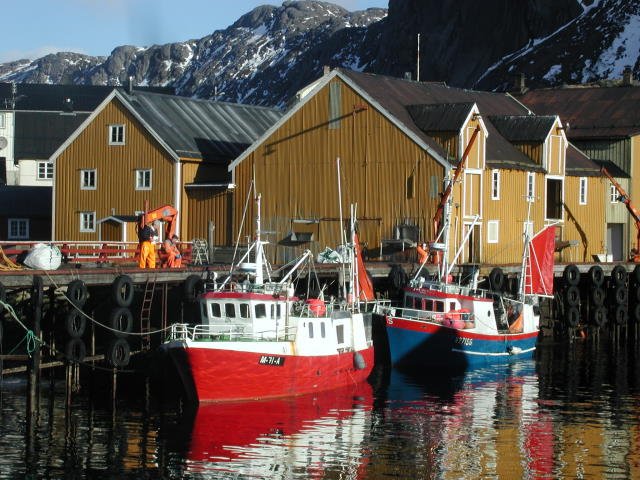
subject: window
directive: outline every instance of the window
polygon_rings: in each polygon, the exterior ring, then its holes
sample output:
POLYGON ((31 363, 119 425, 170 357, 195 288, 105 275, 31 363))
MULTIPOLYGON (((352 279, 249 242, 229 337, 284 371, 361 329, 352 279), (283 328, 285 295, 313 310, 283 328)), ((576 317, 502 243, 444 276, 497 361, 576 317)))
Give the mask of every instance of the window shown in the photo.
POLYGON ((431 200, 432 199, 437 198, 440 192, 439 185, 439 181, 437 176, 430 176, 430 189, 429 191, 431 200))
POLYGON ((320 326, 321 328, 321 336, 322 338, 326 338, 326 331, 325 322, 321 322, 320 326))
POLYGON ((232 303, 226 303, 225 306, 225 315, 229 318, 235 318, 235 305, 232 303))
POLYGON ((535 189, 535 174, 530 172, 527 175, 527 184, 526 193, 527 201, 532 202, 534 201, 535 189))
POLYGON ((8 240, 27 240, 29 237, 29 219, 13 219, 9 218, 8 221, 8 240))
POLYGON ((125 125, 109 125, 109 145, 125 145, 125 125))
POLYGON ((336 331, 337 343, 339 344, 343 344, 344 342, 344 326, 342 325, 336 325, 336 331))
POLYGON ((491 199, 494 200, 499 200, 500 198, 500 174, 499 170, 492 170, 491 179, 492 179, 491 194, 491 199))
POLYGON ((580 178, 579 193, 579 204, 584 205, 588 204, 587 203, 587 179, 586 177, 582 177, 580 178))
POLYGON ((499 239, 499 220, 492 220, 487 222, 487 243, 498 243, 499 239))
POLYGON ((255 317, 258 318, 266 318, 266 305, 264 304, 256 304, 255 307, 255 317))
POLYGON ((220 304, 216 303, 211 303, 211 316, 213 317, 220 318, 221 316, 221 311, 220 304))
POLYGON ((136 190, 150 190, 152 183, 152 170, 136 170, 136 190))
POLYGON ((6 128, 5 118, 5 114, 4 113, 0 113, 0 129, 2 129, 6 128))
POLYGON ((309 322, 308 329, 309 327, 309 338, 314 338, 314 327, 312 322, 309 322))
POLYGON ((240 317, 245 319, 249 318, 249 304, 245 303, 241 303, 240 306, 240 317))
POLYGON ((37 162, 37 180, 48 180, 53 179, 53 163, 51 162, 39 161, 41 162, 37 162))
POLYGON ((80 170, 80 188, 83 190, 96 190, 96 169, 90 170, 80 170))
POLYGON ((610 186, 610 203, 617 203, 618 201, 618 193, 616 188, 612 183, 610 186))
POLYGON ((80 212, 80 232, 95 232, 95 212, 80 212))

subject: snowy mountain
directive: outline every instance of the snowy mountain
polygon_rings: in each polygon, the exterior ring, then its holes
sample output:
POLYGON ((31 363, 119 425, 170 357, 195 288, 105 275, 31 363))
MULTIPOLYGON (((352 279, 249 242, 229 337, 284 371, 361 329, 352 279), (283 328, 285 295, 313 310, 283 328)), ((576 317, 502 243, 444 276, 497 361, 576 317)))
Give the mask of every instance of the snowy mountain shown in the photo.
POLYGON ((479 89, 510 89, 516 73, 525 75, 528 86, 544 86, 619 78, 624 66, 631 66, 636 74, 640 71, 640 2, 633 0, 488 0, 481 2, 461 2, 457 0, 390 0, 389 8, 350 12, 326 1, 284 1, 281 6, 261 6, 241 17, 231 26, 200 39, 149 47, 119 46, 107 57, 94 57, 66 52, 45 56, 34 61, 22 60, 0 64, 0 81, 121 85, 131 79, 138 85, 173 86, 180 95, 222 99, 236 102, 283 106, 302 87, 320 76, 324 65, 336 66, 397 76, 416 71, 417 35, 421 34, 420 79, 444 81, 451 85, 479 89))

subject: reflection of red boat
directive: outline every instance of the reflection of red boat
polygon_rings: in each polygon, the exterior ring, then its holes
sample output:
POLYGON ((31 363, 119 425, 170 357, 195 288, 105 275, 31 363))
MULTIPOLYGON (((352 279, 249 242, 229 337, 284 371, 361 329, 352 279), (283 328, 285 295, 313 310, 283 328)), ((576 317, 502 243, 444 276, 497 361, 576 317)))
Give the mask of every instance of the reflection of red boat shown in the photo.
POLYGON ((194 470, 225 469, 248 473, 269 473, 268 469, 278 465, 279 460, 290 465, 292 457, 304 462, 308 472, 316 471, 327 458, 334 458, 337 463, 359 464, 362 460, 360 451, 365 429, 363 425, 373 404, 372 387, 366 381, 356 385, 300 396, 258 401, 201 404, 196 412, 188 457, 194 470), (350 448, 336 448, 336 444, 342 442, 348 443, 350 448), (233 467, 227 462, 234 462, 233 467))

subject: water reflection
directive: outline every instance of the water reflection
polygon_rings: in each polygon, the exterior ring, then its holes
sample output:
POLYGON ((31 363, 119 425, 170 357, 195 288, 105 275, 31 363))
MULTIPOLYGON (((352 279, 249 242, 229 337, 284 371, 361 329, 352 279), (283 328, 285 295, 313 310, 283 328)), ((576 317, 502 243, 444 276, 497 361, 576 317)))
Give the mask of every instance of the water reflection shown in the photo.
POLYGON ((538 359, 472 370, 460 375, 443 375, 436 371, 409 373, 377 367, 370 384, 286 400, 200 406, 196 409, 185 408, 175 395, 175 383, 146 391, 144 381, 122 374, 115 404, 108 391, 83 383, 67 409, 64 383, 57 379, 43 382, 40 413, 32 441, 27 443, 26 381, 18 379, 1 379, 0 398, 0 479, 27 478, 121 479, 158 478, 214 479, 223 478, 449 479, 468 478, 640 478, 640 372, 640 347, 604 336, 580 342, 541 345, 538 359))

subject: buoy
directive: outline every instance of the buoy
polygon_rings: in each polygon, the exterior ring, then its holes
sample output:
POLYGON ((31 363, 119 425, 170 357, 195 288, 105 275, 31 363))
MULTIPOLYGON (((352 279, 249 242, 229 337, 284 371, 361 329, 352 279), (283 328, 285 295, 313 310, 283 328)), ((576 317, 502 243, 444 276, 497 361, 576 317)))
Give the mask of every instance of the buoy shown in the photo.
POLYGON ((355 352, 354 355, 354 368, 357 370, 361 370, 365 368, 366 367, 366 363, 364 359, 364 358, 360 352, 355 352))

